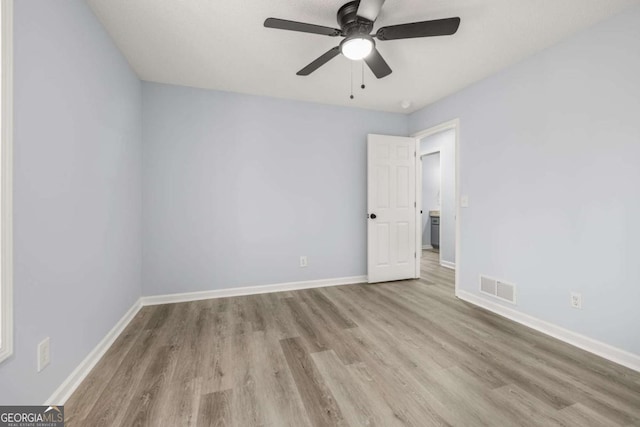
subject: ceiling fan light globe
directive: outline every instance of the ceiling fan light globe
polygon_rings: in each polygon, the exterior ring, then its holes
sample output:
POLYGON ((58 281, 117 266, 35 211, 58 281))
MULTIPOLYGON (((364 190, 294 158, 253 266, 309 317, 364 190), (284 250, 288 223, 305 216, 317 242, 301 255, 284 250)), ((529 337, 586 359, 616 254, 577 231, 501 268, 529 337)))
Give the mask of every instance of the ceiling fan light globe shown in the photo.
POLYGON ((349 59, 354 60, 361 60, 365 58, 370 54, 373 49, 373 41, 368 38, 360 37, 355 37, 344 40, 340 47, 342 54, 349 59))

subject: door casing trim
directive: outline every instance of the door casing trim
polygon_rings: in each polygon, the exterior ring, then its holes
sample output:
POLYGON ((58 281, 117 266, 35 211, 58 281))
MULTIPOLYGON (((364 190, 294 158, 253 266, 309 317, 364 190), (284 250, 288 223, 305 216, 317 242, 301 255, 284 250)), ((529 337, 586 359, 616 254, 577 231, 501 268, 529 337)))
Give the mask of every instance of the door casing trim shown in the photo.
MULTIPOLYGON (((455 295, 458 296, 460 276, 459 272, 461 263, 460 210, 460 118, 453 119, 412 134, 411 135, 416 141, 416 153, 422 154, 420 150, 420 143, 422 139, 444 131, 453 129, 455 132, 455 143, 454 147, 455 167, 454 182, 455 192, 455 286, 455 295)), ((421 174, 416 173, 416 200, 421 202, 422 186, 422 178, 421 174)), ((421 227, 416 227, 416 251, 420 254, 422 250, 421 243, 421 227)), ((417 202, 416 211, 416 224, 422 224, 420 211, 421 207, 417 202)), ((416 266, 415 277, 420 278, 420 263, 417 259, 416 266)), ((420 155, 416 155, 416 171, 420 167, 421 159, 420 155)))

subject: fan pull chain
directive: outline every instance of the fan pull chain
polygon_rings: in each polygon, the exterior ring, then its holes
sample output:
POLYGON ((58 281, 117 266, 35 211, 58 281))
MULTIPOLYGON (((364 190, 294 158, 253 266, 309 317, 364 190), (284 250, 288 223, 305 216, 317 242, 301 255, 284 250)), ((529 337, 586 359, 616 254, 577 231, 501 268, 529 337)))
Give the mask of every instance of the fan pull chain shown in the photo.
POLYGON ((350 91, 351 89, 350 99, 354 100, 353 89, 353 62, 355 61, 350 61, 351 63, 351 78, 350 91))
POLYGON ((362 69, 362 80, 361 89, 365 89, 364 76, 364 60, 361 61, 362 69))

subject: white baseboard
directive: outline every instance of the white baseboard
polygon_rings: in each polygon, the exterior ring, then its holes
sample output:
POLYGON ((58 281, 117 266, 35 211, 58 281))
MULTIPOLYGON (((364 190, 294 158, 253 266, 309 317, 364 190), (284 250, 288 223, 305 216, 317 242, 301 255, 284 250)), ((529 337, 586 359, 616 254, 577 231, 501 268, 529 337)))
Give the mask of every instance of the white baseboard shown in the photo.
POLYGON ((450 269, 455 270, 455 263, 447 261, 441 260, 440 263, 441 266, 450 269))
POLYGON ((193 301, 207 299, 239 296, 288 291, 316 288, 361 283, 367 283, 367 276, 355 276, 349 277, 293 282, 275 284, 241 287, 205 291, 160 295, 141 297, 141 303, 144 306, 193 301))
POLYGON ((461 299, 475 305, 518 323, 522 324, 535 330, 558 339, 569 344, 634 370, 640 372, 640 356, 626 351, 577 333, 568 330, 505 306, 496 303, 466 291, 458 290, 456 296, 461 299))
POLYGON ((85 358, 58 388, 53 393, 46 401, 43 405, 64 405, 66 401, 86 377, 117 338, 142 307, 142 306, 139 298, 133 305, 107 334, 85 358))
POLYGON ((424 245, 423 244, 422 249, 425 250, 433 249, 433 246, 429 245, 424 245))

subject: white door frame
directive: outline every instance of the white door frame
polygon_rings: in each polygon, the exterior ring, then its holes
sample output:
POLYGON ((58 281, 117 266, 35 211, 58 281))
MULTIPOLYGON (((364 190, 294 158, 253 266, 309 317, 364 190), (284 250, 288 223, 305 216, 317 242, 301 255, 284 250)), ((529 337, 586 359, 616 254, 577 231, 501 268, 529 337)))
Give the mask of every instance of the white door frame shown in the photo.
POLYGON ((2 21, 1 28, 2 34, 0 38, 2 43, 1 73, 2 96, 1 125, 0 187, 0 311, 0 362, 13 355, 14 338, 13 287, 13 161, 13 133, 14 125, 13 112, 14 98, 13 94, 14 40, 14 0, 0 0, 1 16, 2 21))
MULTIPOLYGON (((437 149, 428 151, 421 152, 418 147, 417 152, 420 154, 418 155, 419 161, 419 170, 417 170, 417 174, 423 179, 422 158, 431 155, 438 153, 441 154, 441 149, 437 149)), ((422 188, 420 188, 420 192, 416 194, 417 206, 417 210, 418 212, 422 211, 422 188)), ((440 182, 440 189, 439 191, 441 199, 442 197, 442 179, 440 182)), ((443 252, 439 251, 439 263, 442 264, 442 253, 443 252)), ((422 226, 422 220, 425 214, 424 211, 420 216, 420 226, 422 226)), ((424 242, 422 242, 422 238, 423 232, 419 236, 422 244, 418 246, 422 249, 424 242)), ((440 172, 442 169, 442 159, 440 156, 440 172)), ((418 270, 420 266, 420 258, 418 258, 418 270)), ((421 141, 418 139, 418 143, 421 141)))
MULTIPOLYGON (((460 235, 460 156, 459 152, 460 128, 460 120, 457 118, 426 129, 412 134, 411 137, 416 138, 416 151, 421 154, 416 157, 416 170, 421 170, 421 157, 423 153, 420 150, 420 143, 422 139, 444 131, 453 129, 455 132, 455 178, 455 249, 455 295, 458 295, 460 276, 460 244, 461 240, 460 235)), ((416 172, 416 199, 421 205, 422 185, 422 175, 416 172)), ((421 245, 422 239, 421 233, 423 227, 416 227, 416 252, 421 253, 422 249, 421 245)), ((418 205, 416 209, 416 224, 422 224, 422 220, 420 212, 422 206, 418 205)), ((416 277, 420 277, 420 261, 416 262, 416 277)))

